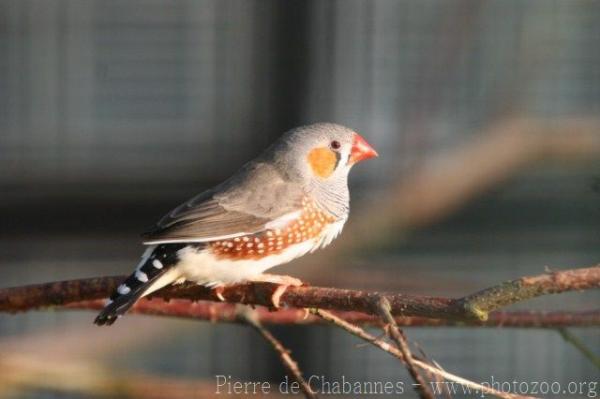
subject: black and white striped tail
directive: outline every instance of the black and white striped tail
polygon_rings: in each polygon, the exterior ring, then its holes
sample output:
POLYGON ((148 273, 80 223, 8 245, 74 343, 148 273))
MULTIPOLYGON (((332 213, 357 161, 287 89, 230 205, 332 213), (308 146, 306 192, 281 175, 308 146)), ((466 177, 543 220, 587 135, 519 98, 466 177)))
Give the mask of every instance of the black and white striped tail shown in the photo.
POLYGON ((147 253, 145 253, 136 271, 127 278, 117 289, 111 296, 109 302, 96 318, 94 323, 98 325, 112 325, 118 317, 122 315, 140 298, 151 289, 154 283, 167 271, 177 264, 179 260, 177 252, 186 245, 182 244, 162 244, 153 249, 149 248, 147 253))

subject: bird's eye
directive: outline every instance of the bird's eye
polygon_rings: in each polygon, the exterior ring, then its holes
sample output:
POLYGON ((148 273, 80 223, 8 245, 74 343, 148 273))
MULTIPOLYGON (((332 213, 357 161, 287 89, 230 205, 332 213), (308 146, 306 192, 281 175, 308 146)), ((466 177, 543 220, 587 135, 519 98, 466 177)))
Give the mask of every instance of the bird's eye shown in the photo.
POLYGON ((333 140, 330 144, 331 148, 335 150, 336 150, 340 149, 341 145, 339 141, 335 140, 333 140))

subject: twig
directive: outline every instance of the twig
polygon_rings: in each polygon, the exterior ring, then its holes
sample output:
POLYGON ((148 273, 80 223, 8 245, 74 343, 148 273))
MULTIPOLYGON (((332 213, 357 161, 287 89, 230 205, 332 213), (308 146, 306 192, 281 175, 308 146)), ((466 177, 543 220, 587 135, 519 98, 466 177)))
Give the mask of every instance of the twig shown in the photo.
POLYGON ((396 323, 394 318, 391 313, 391 306, 389 302, 385 297, 381 297, 378 303, 379 311, 383 319, 387 324, 389 328, 387 330, 389 334, 396 343, 402 354, 404 362, 409 372, 415 383, 412 385, 421 398, 426 399, 433 399, 434 397, 433 393, 422 376, 416 368, 413 357, 406 338, 396 323))
POLYGON ((591 288, 600 288, 600 264, 594 267, 559 271, 557 271, 535 276, 524 277, 485 289, 465 297, 460 300, 470 313, 476 314, 484 321, 490 311, 525 300, 544 295, 560 293, 567 291, 580 290, 591 288))
MULTIPOLYGON (((575 290, 582 290, 600 287, 600 265, 593 267, 559 271, 531 277, 525 277, 495 286, 459 299, 399 294, 385 295, 391 306, 391 313, 395 316, 415 316, 460 321, 477 319, 486 321, 489 312, 498 308, 539 296, 575 290)), ((108 296, 125 277, 116 276, 58 282, 20 287, 0 289, 0 312, 16 312, 52 306, 63 306, 74 302, 104 298, 108 296)), ((305 286, 301 287, 290 287, 281 295, 280 304, 298 308, 317 308, 344 311, 356 311, 374 315, 378 314, 377 306, 373 306, 381 295, 376 292, 305 286)), ((227 302, 271 306, 271 297, 279 285, 267 283, 251 283, 225 287, 221 293, 227 302)), ((216 293, 207 288, 191 284, 183 284, 162 289, 151 295, 154 297, 220 301, 216 293)))
POLYGON ((577 349, 591 362, 600 370, 600 358, 596 355, 577 337, 565 328, 559 328, 558 331, 562 338, 567 342, 573 345, 577 349))
MULTIPOLYGON (((437 319, 423 317, 395 316, 396 323, 403 327, 471 327, 536 328, 583 327, 600 326, 600 309, 586 311, 499 311, 491 312, 487 321, 475 320, 459 320, 437 319)), ((236 304, 207 301, 194 301, 175 299, 166 302, 160 298, 148 299, 140 299, 128 313, 199 319, 214 322, 224 322, 235 323, 239 322, 236 313, 236 304)), ((293 324, 309 325, 324 322, 321 318, 306 314, 303 309, 291 308, 283 308, 275 312, 259 305, 256 309, 256 316, 262 324, 288 325, 293 324)), ((335 315, 351 323, 359 325, 380 325, 381 321, 379 317, 356 311, 333 311, 335 315)), ((101 310, 105 304, 105 300, 92 300, 69 303, 63 308, 77 310, 101 310)))
MULTIPOLYGON (((319 309, 310 309, 312 313, 358 337, 399 359, 404 362, 404 357, 401 351, 394 346, 370 334, 363 329, 357 326, 347 322, 339 318, 330 312, 319 309)), ((508 393, 496 390, 490 387, 485 386, 455 375, 435 366, 433 366, 419 359, 413 357, 413 363, 418 367, 433 374, 440 376, 447 380, 452 381, 473 389, 480 393, 488 394, 507 399, 522 399, 531 397, 508 393)))
MULTIPOLYGON (((428 378, 434 383, 436 387, 440 387, 443 389, 438 389, 438 392, 442 391, 443 394, 446 399, 452 399, 452 394, 449 387, 445 382, 444 378, 436 374, 430 372, 426 372, 428 378)), ((441 369, 441 366, 436 364, 434 360, 430 359, 426 354, 423 348, 417 343, 413 342, 413 343, 419 351, 420 355, 420 360, 428 364, 436 365, 441 369)))
POLYGON ((252 327, 269 343, 278 354, 282 363, 286 369, 299 384, 302 391, 306 398, 317 398, 317 396, 303 376, 297 362, 290 356, 290 351, 283 346, 281 342, 274 337, 260 322, 253 310, 245 306, 238 305, 238 310, 237 314, 239 318, 252 327))

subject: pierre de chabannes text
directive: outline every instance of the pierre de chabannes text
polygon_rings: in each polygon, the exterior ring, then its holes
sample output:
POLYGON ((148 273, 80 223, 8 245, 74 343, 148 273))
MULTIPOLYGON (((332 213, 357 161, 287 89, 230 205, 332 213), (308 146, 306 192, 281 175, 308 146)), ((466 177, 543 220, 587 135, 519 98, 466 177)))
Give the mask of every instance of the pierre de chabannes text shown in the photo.
MULTIPOLYGON (((350 379, 344 376, 332 379, 322 375, 310 375, 306 380, 314 392, 323 395, 396 395, 403 394, 414 388, 414 384, 406 383, 402 381, 359 381, 350 379)), ((483 387, 490 388, 503 392, 525 395, 575 395, 579 397, 596 398, 598 394, 597 387, 599 381, 573 381, 564 383, 545 381, 500 381, 492 376, 489 381, 479 382, 483 387)), ((302 392, 300 384, 287 376, 279 383, 264 381, 242 381, 234 378, 230 375, 215 375, 216 393, 224 395, 265 395, 273 393, 296 395, 302 392)), ((452 394, 475 395, 483 398, 489 395, 475 388, 468 387, 449 381, 434 381, 430 383, 432 391, 437 395, 448 391, 452 394)))

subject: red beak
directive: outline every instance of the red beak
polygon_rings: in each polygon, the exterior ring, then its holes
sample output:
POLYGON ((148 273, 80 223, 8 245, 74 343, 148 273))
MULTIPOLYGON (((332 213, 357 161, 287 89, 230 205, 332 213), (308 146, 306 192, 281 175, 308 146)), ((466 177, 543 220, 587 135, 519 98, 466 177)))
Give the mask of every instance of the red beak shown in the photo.
POLYGON ((354 135, 353 144, 351 150, 351 152, 348 163, 353 164, 357 162, 378 156, 378 154, 364 138, 359 135, 360 134, 355 133, 354 135))

